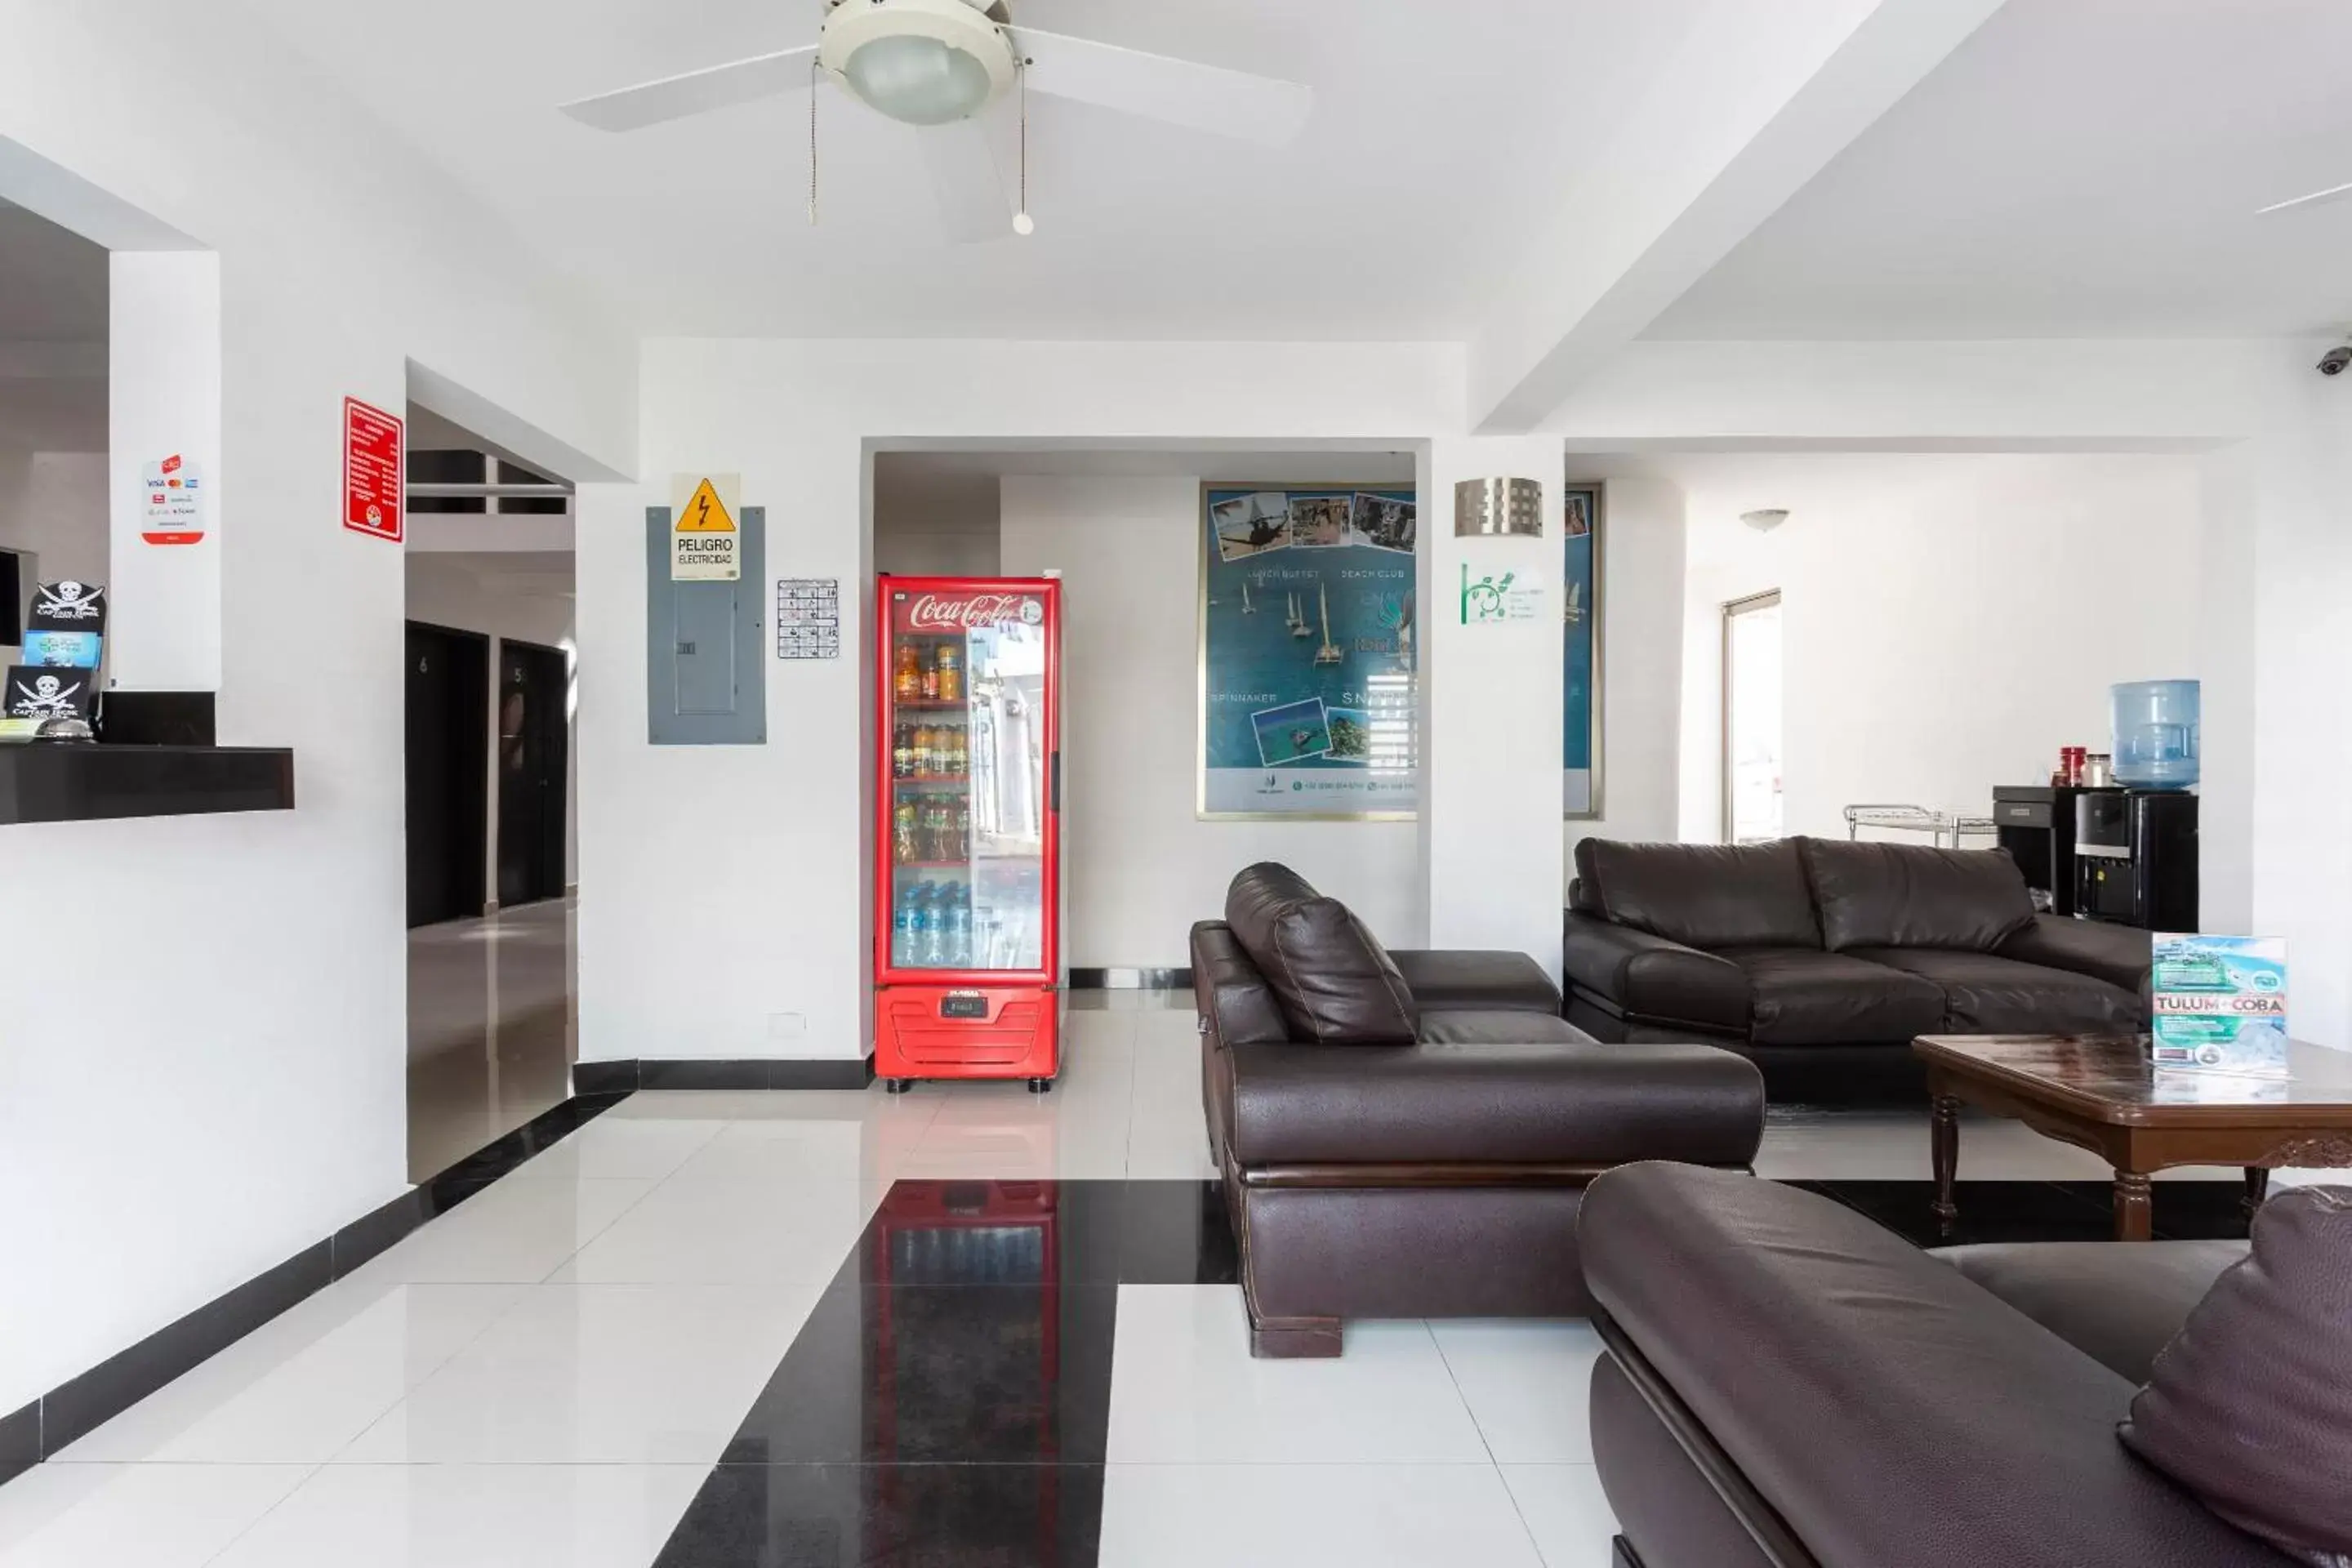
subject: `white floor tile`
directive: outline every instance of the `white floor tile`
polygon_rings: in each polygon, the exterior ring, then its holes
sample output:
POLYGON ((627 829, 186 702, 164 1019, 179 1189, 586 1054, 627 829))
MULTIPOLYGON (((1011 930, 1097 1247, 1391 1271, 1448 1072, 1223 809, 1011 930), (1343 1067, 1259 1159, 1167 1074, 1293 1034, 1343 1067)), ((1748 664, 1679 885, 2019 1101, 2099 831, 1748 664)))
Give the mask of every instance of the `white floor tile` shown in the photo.
POLYGON ((716 1461, 820 1294, 814 1287, 751 1289, 728 1287, 541 1285, 345 1449, 337 1463, 480 1464, 692 1464, 716 1461))
POLYGON ((1588 1465, 1506 1465, 1502 1467, 1502 1475, 1541 1554, 1545 1568, 1612 1568, 1612 1541, 1618 1529, 1595 1469, 1588 1465))
POLYGON ((1338 1360, 1262 1360, 1251 1358, 1241 1292, 1232 1286, 1121 1286, 1115 1343, 1108 1457, 1123 1462, 1290 1465, 1323 1463, 1490 1463, 1488 1451, 1424 1322, 1350 1322, 1346 1326, 1345 1354, 1338 1360))
POLYGON ((679 1175, 662 1184, 553 1273, 558 1282, 622 1284, 805 1285, 827 1284, 850 1253, 887 1184, 853 1179, 702 1182, 679 1175))
POLYGON ((920 1141, 932 1118, 929 1111, 919 1117, 814 1120, 770 1118, 737 1121, 719 1130, 674 1171, 679 1180, 783 1183, 891 1181, 920 1141))
POLYGON ((1542 1568, 1536 1549, 1498 1471, 1483 1461, 1475 1465, 1110 1465, 1106 1472, 1101 1568, 1542 1568))
POLYGON ((702 1466, 338 1465, 313 1476, 217 1560, 217 1568, 642 1568, 656 1557, 707 1474, 702 1466))
POLYGON ((0 1487, 0 1562, 11 1568, 194 1568, 205 1563, 293 1490, 310 1471, 310 1467, 243 1465, 44 1465, 0 1487))
POLYGON ((63 1450, 58 1461, 123 1460, 317 1464, 331 1458, 510 1308, 528 1287, 509 1284, 406 1284, 372 1276, 342 1281, 309 1299, 63 1450))
POLYGON ((525 1162, 511 1173, 516 1180, 631 1179, 658 1181, 671 1174, 723 1131, 722 1122, 700 1119, 615 1119, 608 1114, 588 1123, 544 1152, 525 1162))
POLYGON ((1603 1351, 1597 1332, 1584 1321, 1433 1321, 1428 1325, 1495 1460, 1500 1463, 1588 1463, 1592 1459, 1587 1405, 1591 1371, 1603 1351))
POLYGON ((500 1181, 425 1226, 354 1275, 411 1282, 535 1282, 545 1278, 654 1189, 648 1181, 582 1178, 571 1181, 500 1181))

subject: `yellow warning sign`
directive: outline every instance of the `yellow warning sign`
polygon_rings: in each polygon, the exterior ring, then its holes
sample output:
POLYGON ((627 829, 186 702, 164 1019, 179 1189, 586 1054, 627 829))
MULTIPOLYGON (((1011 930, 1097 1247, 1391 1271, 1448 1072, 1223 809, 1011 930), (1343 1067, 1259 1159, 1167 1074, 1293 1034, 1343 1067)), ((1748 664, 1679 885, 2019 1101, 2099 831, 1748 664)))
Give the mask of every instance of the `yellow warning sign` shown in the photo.
POLYGON ((736 474, 677 473, 672 479, 672 578, 676 581, 735 581, 740 578, 740 534, 735 517, 740 509, 740 479, 736 474))
POLYGON ((676 531, 734 532, 737 528, 727 506, 715 489, 709 478, 701 479, 675 524, 676 531))

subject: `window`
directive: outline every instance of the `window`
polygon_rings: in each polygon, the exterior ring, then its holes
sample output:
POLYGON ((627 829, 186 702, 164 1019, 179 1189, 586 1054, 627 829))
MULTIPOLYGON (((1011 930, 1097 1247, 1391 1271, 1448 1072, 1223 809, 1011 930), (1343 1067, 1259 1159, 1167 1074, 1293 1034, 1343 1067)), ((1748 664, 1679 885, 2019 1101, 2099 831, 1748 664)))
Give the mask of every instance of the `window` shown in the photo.
POLYGON ((1773 591, 1729 602, 1723 609, 1723 704, 1722 795, 1725 839, 1734 843, 1779 838, 1784 832, 1782 778, 1782 656, 1780 593, 1773 591))

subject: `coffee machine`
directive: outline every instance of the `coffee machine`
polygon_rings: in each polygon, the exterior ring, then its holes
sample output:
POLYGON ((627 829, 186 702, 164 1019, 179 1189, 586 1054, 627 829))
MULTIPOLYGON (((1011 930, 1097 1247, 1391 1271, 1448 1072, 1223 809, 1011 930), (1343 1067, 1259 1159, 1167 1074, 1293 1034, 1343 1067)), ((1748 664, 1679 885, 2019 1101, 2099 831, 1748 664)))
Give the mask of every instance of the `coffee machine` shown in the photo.
POLYGON ((2199 923, 2198 796, 2183 792, 2107 788, 2081 790, 2074 797, 2074 911, 2083 917, 2161 931, 2195 931, 2199 923))

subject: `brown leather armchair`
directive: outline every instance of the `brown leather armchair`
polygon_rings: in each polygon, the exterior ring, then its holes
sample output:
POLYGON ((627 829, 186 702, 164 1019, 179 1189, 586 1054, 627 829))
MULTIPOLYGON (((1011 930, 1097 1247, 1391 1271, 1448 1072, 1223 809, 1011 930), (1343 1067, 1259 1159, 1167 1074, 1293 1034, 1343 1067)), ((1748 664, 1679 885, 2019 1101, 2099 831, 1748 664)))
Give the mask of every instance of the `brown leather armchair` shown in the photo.
POLYGON ((1281 866, 1257 865, 1234 879, 1224 921, 1196 924, 1191 936, 1209 1135, 1239 1245, 1255 1354, 1338 1355, 1342 1318, 1580 1315, 1587 1301, 1575 1247, 1576 1213, 1592 1176, 1625 1161, 1662 1157, 1745 1169, 1760 1142, 1764 1088, 1755 1068, 1733 1054, 1695 1045, 1601 1046, 1559 1017, 1559 993, 1538 965, 1521 953, 1386 952, 1345 909, 1281 866))

